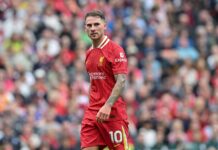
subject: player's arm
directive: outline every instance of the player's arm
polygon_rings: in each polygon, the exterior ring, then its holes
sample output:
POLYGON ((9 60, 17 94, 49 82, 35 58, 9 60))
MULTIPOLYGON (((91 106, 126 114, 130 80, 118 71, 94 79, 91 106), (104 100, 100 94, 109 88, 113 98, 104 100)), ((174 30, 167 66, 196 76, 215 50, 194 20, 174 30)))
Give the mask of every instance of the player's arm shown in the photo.
POLYGON ((125 86, 125 83, 127 78, 126 74, 119 74, 115 75, 115 78, 116 82, 114 88, 113 88, 110 96, 106 102, 106 104, 110 105, 112 107, 117 100, 118 98, 121 94, 125 86))
POLYGON ((117 74, 119 75, 115 75, 116 82, 114 88, 112 90, 111 94, 108 99, 104 105, 99 111, 96 116, 96 118, 98 122, 102 122, 108 119, 109 119, 110 114, 111 110, 112 107, 117 100, 118 98, 121 94, 124 88, 127 77, 126 74, 117 74))

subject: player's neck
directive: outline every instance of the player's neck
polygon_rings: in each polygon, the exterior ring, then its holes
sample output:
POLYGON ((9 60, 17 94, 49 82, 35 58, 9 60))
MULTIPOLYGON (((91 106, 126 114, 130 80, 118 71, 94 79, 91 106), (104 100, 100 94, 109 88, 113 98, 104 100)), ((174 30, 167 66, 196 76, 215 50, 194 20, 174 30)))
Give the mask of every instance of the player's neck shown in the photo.
POLYGON ((96 40, 93 40, 93 48, 97 48, 101 43, 104 39, 105 37, 105 35, 102 36, 102 37, 96 40))

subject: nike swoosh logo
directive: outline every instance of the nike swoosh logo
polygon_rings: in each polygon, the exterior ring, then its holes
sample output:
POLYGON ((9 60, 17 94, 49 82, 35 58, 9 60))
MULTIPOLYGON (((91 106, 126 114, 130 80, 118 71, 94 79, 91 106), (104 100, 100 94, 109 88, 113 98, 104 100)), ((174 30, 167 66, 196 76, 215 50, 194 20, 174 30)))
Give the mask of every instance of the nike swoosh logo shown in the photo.
POLYGON ((113 146, 116 147, 117 147, 121 144, 117 144, 115 145, 113 146))

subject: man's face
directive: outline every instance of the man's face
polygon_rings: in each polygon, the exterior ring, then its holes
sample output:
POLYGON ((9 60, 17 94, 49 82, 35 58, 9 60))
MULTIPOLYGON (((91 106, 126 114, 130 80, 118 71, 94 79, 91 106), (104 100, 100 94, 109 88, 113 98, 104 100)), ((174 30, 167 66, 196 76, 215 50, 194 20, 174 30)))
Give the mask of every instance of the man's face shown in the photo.
POLYGON ((106 25, 104 20, 103 20, 99 17, 90 16, 86 18, 85 26, 85 30, 90 38, 93 40, 97 40, 101 38, 104 34, 104 30, 106 29, 106 25))

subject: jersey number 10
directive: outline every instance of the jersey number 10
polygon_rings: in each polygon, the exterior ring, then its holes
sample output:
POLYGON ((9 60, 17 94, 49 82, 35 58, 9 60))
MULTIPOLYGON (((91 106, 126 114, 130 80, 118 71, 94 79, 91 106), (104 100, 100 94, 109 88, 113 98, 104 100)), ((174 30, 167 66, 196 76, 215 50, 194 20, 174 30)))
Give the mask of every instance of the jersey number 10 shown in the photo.
POLYGON ((114 131, 116 132, 111 131, 109 132, 111 139, 112 143, 121 143, 123 138, 122 136, 122 132, 119 130, 114 131))

